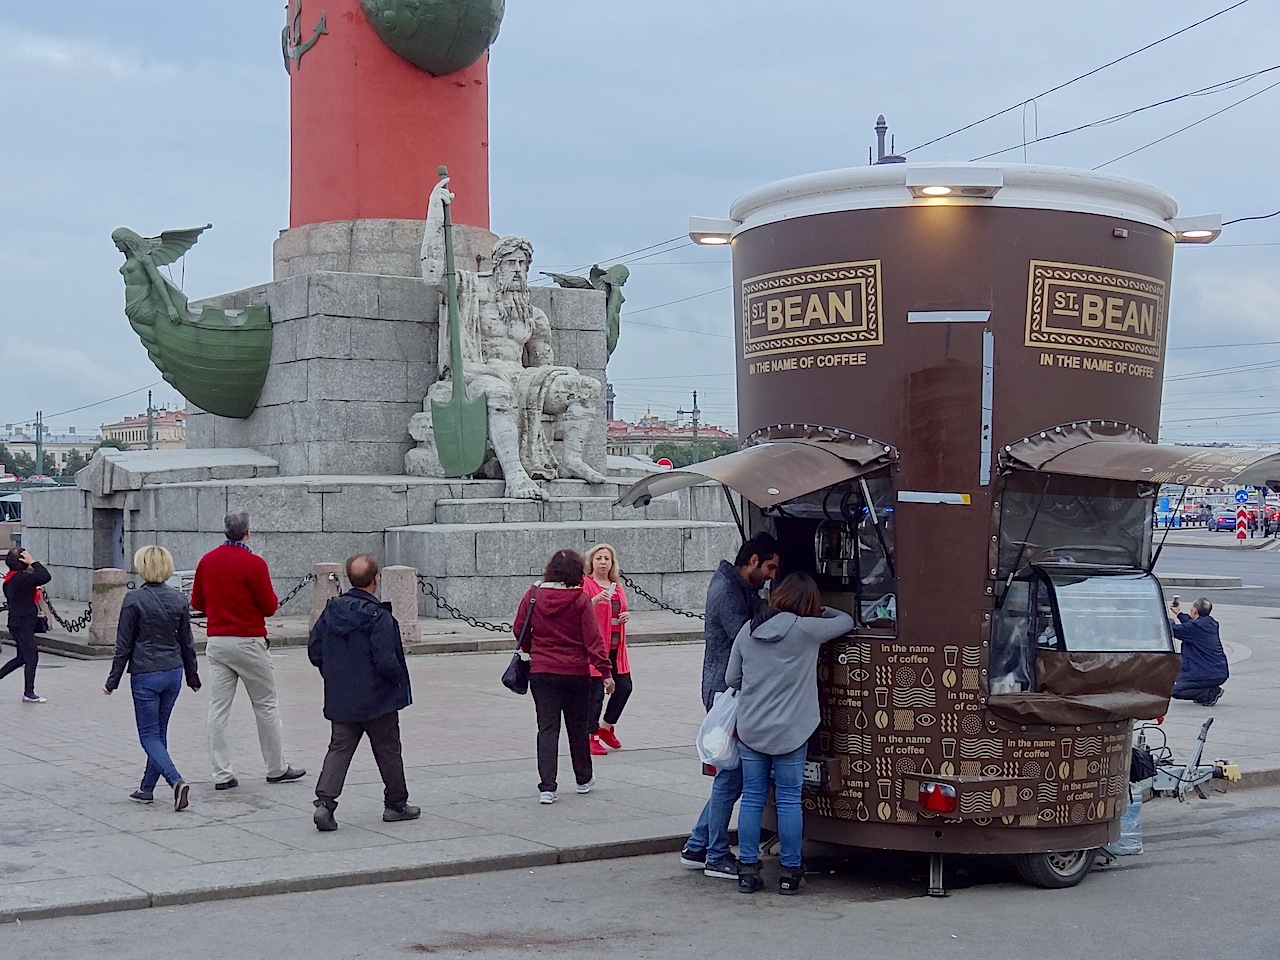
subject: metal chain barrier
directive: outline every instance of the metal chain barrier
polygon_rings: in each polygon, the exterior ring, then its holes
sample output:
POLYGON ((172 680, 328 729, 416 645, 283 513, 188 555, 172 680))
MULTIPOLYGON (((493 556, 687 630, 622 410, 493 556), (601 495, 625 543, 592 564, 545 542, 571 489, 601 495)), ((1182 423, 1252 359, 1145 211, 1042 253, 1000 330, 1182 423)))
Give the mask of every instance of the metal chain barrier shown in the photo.
POLYGON ((92 620, 92 603, 88 604, 85 613, 71 621, 67 621, 59 615, 50 598, 45 597, 43 601, 56 622, 65 630, 70 633, 75 633, 87 628, 92 620))
POLYGON ((633 581, 629 576, 622 574, 621 579, 628 589, 661 608, 674 613, 688 617, 705 621, 705 615, 680 609, 661 600, 648 592, 633 581))
POLYGON ((433 599, 438 609, 446 611, 450 617, 463 621, 473 626, 497 633, 510 633, 513 629, 512 624, 508 623, 497 624, 484 621, 466 614, 447 602, 426 579, 422 574, 417 576, 420 592, 433 599))
POLYGON ((284 598, 279 601, 277 609, 281 609, 295 597, 307 584, 314 582, 316 578, 314 574, 308 574, 301 579, 297 585, 288 592, 284 598))

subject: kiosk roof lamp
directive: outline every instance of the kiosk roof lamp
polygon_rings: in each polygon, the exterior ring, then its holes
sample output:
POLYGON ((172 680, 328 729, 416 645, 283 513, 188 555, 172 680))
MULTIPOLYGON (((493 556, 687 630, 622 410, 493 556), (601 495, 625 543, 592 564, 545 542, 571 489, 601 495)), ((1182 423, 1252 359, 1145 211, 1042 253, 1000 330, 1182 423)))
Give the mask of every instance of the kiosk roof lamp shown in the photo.
POLYGON ((957 166, 930 166, 908 167, 906 171, 906 186, 913 196, 920 199, 927 198, 952 197, 960 199, 989 199, 995 196, 1003 186, 1003 171, 998 168, 961 165, 957 166))
POLYGON ((730 242, 734 229, 740 225, 736 220, 691 216, 689 222, 689 230, 688 235, 693 242, 703 245, 724 245, 730 242))
POLYGON ((1176 217, 1166 221, 1174 235, 1175 241, 1179 243, 1196 243, 1205 244, 1213 242, 1220 236, 1222 229, 1222 218, 1220 214, 1213 214, 1188 217, 1176 217))

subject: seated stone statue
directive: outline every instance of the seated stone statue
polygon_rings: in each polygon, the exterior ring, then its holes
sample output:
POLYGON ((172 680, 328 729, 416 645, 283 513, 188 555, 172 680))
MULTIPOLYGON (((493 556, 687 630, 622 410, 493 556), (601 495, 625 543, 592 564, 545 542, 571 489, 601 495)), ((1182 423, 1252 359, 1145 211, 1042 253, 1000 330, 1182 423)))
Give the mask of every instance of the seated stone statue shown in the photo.
MULTIPOLYGON (((602 384, 572 368, 554 365, 550 324, 545 313, 531 304, 527 277, 532 258, 532 245, 521 237, 504 237, 493 246, 491 274, 457 270, 457 291, 463 362, 462 375, 468 397, 486 397, 489 442, 501 468, 508 498, 545 499, 546 494, 535 480, 568 477, 602 484, 606 479, 582 460, 583 446, 590 428, 597 419, 602 384), (558 463, 542 425, 546 414, 563 438, 563 458, 558 463)), ((453 200, 446 177, 435 187, 430 198, 422 251, 422 277, 428 283, 444 285, 445 273, 443 205, 453 200)), ((414 415, 409 431, 416 440, 430 442, 430 400, 448 401, 452 390, 449 331, 445 304, 439 314, 439 380, 429 389, 422 414, 414 415)), ((413 450, 406 459, 407 473, 423 472, 413 450)))

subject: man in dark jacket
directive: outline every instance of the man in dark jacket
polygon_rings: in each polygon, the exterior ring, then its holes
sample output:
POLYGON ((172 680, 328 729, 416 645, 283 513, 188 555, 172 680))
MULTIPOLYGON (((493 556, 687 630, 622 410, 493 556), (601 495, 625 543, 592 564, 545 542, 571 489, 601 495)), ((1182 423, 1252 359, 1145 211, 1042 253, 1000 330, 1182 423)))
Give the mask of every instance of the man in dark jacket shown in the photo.
POLYGON ((1172 693, 1173 698, 1192 700, 1203 706, 1215 706, 1223 692, 1222 685, 1229 677, 1228 663, 1220 639, 1218 622, 1211 616, 1212 604, 1207 598, 1199 598, 1193 602, 1191 615, 1181 613, 1176 601, 1170 607, 1173 634, 1181 641, 1182 665, 1172 693))
POLYGON ((324 715, 332 724, 331 740, 316 787, 314 823, 320 831, 337 830, 334 812, 351 761, 363 735, 367 734, 384 786, 384 822, 417 819, 421 808, 409 805, 397 712, 411 703, 410 681, 399 629, 388 604, 375 597, 379 587, 379 565, 371 555, 357 555, 346 560, 346 575, 353 589, 330 600, 309 635, 308 656, 324 678, 324 715))
MULTIPOLYGON (((743 543, 733 564, 722 560, 709 585, 705 607, 704 641, 705 645, 701 687, 704 707, 710 710, 716 693, 726 689, 725 674, 734 640, 742 626, 752 619, 759 601, 759 592, 765 582, 776 577, 780 560, 777 541, 769 534, 761 534, 743 543)), ((729 848, 728 829, 734 806, 742 792, 742 769, 718 770, 713 781, 711 795, 681 852, 681 864, 691 869, 702 869, 705 876, 737 880, 737 863, 729 848)))

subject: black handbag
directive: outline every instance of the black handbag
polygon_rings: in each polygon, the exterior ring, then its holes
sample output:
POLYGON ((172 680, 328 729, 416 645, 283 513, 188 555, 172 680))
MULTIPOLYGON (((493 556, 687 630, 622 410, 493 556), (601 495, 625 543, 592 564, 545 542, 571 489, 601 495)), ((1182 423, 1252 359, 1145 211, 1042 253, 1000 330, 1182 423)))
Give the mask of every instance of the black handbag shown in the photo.
POLYGON ((41 615, 37 617, 35 630, 34 632, 38 634, 47 634, 51 630, 49 619, 45 616, 41 615))
POLYGON ((528 693, 531 661, 522 655, 525 644, 530 635, 537 592, 531 598, 525 623, 522 628, 516 651, 501 678, 502 684, 516 694, 523 695, 528 693))

